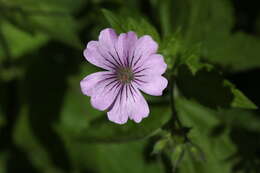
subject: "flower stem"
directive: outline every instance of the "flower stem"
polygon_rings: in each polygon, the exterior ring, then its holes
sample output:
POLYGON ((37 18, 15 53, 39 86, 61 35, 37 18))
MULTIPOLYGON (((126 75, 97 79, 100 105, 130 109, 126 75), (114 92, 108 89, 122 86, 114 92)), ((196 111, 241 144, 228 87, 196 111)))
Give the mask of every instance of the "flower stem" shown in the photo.
POLYGON ((189 142, 190 141, 187 135, 188 129, 189 128, 184 127, 178 115, 177 108, 176 110, 176 105, 174 101, 175 96, 175 92, 174 91, 176 86, 176 82, 173 80, 177 78, 176 77, 174 74, 170 75, 170 81, 169 85, 170 91, 170 103, 172 112, 172 116, 170 122, 169 122, 171 126, 172 132, 175 132, 176 134, 176 131, 181 135, 184 137, 184 141, 187 142, 189 142))

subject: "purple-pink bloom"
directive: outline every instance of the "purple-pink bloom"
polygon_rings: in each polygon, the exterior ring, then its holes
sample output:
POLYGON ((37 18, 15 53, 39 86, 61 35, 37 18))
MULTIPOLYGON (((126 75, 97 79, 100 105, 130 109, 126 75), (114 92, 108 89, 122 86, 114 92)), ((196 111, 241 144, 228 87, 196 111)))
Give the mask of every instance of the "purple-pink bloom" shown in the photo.
POLYGON ((123 33, 118 36, 113 29, 108 28, 101 31, 98 41, 90 41, 84 51, 85 58, 91 63, 106 70, 107 71, 93 73, 84 78, 80 83, 82 92, 86 95, 91 97, 91 103, 94 108, 102 111, 107 110, 108 119, 119 124, 123 124, 127 122, 128 118, 138 123, 144 118, 149 115, 149 107, 140 90, 148 94, 156 96, 160 96, 169 82, 161 75, 166 71, 167 65, 164 61, 163 56, 159 54, 156 54, 158 46, 156 42, 151 37, 147 35, 138 38, 134 32, 123 33))

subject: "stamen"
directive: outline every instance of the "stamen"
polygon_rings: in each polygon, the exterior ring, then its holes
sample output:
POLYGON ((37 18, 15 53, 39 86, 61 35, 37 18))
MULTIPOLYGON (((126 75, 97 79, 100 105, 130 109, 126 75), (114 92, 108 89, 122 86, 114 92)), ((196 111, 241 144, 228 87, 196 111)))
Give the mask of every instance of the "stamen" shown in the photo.
POLYGON ((120 82, 125 83, 130 83, 134 78, 134 74, 130 68, 119 68, 117 71, 117 77, 120 82))

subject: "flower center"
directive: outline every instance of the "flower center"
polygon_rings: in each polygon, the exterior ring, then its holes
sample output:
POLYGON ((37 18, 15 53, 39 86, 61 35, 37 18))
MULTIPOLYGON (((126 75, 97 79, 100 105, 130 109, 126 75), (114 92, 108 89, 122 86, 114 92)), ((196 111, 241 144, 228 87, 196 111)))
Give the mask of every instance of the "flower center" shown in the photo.
POLYGON ((117 77, 119 80, 120 81, 123 83, 129 83, 134 79, 134 75, 131 69, 129 68, 121 68, 117 70, 117 77))

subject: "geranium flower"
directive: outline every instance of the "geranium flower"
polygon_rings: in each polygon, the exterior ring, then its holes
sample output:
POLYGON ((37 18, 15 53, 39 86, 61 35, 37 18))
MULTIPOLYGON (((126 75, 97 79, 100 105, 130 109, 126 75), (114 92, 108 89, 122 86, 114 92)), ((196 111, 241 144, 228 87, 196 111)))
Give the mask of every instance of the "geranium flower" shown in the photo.
POLYGON ((102 111, 107 110, 108 119, 113 122, 120 124, 123 124, 127 122, 128 118, 138 123, 144 118, 149 115, 149 107, 140 90, 148 94, 156 96, 160 96, 166 87, 168 82, 162 75, 166 70, 167 66, 162 55, 156 54, 158 46, 156 42, 151 37, 147 35, 138 38, 134 32, 123 33, 118 36, 113 29, 108 28, 101 31, 98 41, 90 41, 84 51, 84 55, 87 60, 94 65, 106 70, 107 71, 93 73, 84 78, 80 83, 83 94, 91 97, 91 103, 94 108, 102 111))

